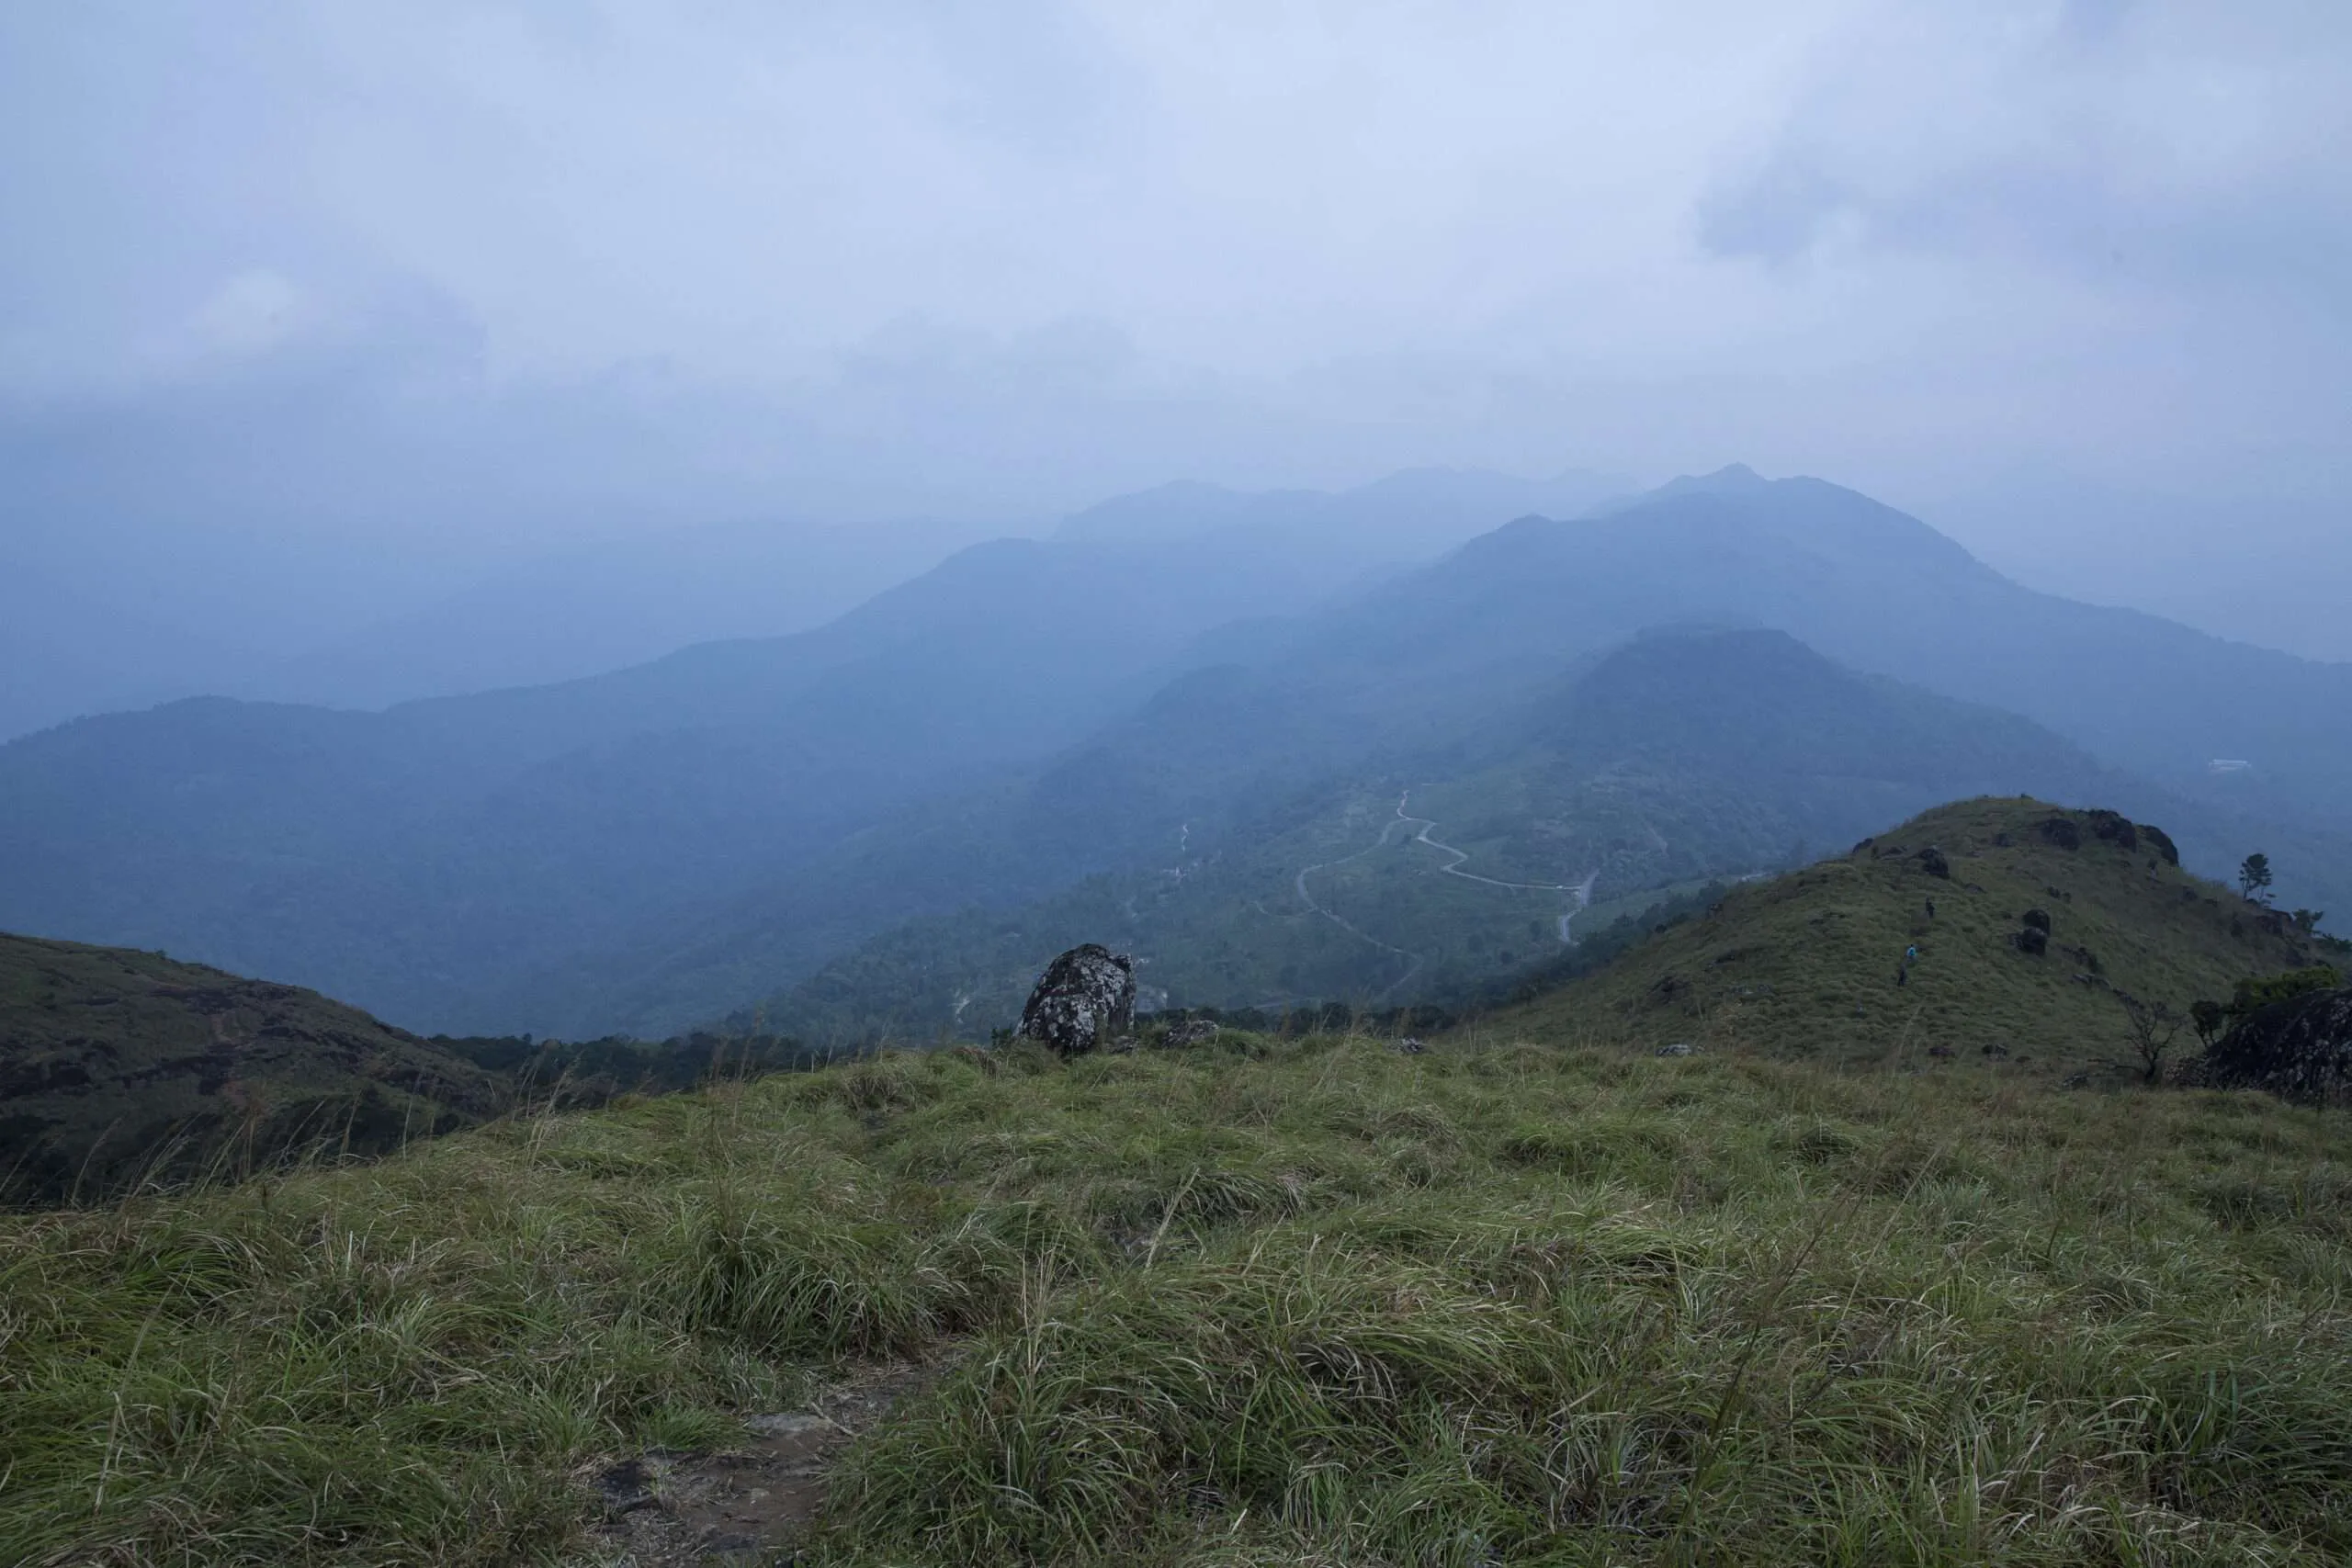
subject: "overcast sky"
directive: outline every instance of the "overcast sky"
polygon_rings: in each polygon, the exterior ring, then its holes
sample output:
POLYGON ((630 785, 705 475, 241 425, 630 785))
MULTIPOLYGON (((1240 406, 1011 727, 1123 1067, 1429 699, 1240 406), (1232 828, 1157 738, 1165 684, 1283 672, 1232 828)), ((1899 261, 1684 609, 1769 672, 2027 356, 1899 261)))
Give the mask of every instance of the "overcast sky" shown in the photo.
POLYGON ((102 513, 458 550, 741 514, 1038 516, 1180 475, 1251 485, 1354 483, 1406 463, 1603 468, 1651 479, 1736 460, 1856 483, 2063 587, 2121 553, 2188 596, 2222 541, 2343 560, 2352 337, 2352 9, 2338 0, 1804 0, 1074 4, 591 0, 492 4, 78 0, 0 10, 0 424, 22 531, 102 513))

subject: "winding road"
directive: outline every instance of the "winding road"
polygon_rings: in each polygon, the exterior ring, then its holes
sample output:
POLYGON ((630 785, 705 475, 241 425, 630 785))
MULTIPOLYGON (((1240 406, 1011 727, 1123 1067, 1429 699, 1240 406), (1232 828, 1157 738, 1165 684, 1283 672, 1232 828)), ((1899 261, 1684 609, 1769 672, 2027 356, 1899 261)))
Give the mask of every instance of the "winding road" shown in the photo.
POLYGON ((1409 790, 1401 792, 1393 819, 1384 824, 1374 843, 1351 854, 1300 869, 1295 879, 1295 889, 1307 908, 1370 945, 1408 961, 1406 970, 1373 998, 1383 1001, 1411 979, 1426 964, 1426 955, 1388 943, 1367 933, 1315 899, 1307 884, 1311 874, 1358 861, 1388 845, 1392 832, 1400 826, 1418 829, 1406 841, 1420 843, 1453 858, 1438 871, 1472 882, 1506 889, 1568 893, 1575 900, 1575 908, 1559 916, 1559 935, 1563 945, 1575 945, 1570 925, 1576 913, 1588 907, 1600 872, 1597 868, 1577 884, 1538 884, 1511 882, 1460 871, 1469 853, 1432 837, 1437 821, 1408 815, 1409 790))
POLYGON ((1571 929, 1574 919, 1590 905, 1593 890, 1600 871, 1596 868, 1580 883, 1569 889, 1576 901, 1576 907, 1559 917, 1559 937, 1563 945, 1573 946, 1576 941, 1571 929))

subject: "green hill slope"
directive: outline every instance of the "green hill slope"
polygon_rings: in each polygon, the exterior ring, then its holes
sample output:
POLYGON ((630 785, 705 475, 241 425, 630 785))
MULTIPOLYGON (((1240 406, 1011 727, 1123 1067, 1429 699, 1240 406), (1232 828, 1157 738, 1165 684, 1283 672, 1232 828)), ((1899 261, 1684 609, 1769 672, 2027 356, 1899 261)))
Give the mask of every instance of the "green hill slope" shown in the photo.
POLYGON ((146 953, 0 934, 0 1189, 13 1196, 56 1197, 75 1189, 99 1193, 140 1174, 185 1175, 225 1161, 233 1169, 320 1140, 357 1154, 375 1154, 483 1120, 508 1103, 508 1082, 447 1050, 308 990, 239 976, 146 953))
POLYGON ((1704 1050, 1749 1048, 1844 1064, 1925 1065, 2006 1060, 2009 1071, 2065 1075, 2129 1056, 2119 991, 2183 1014, 2200 997, 2226 1000, 2238 978, 2323 962, 2321 943, 2284 919, 2172 864, 2165 838, 2110 814, 2064 809, 2028 798, 1973 799, 1931 810, 1834 860, 1729 892, 1713 910, 1657 934, 1604 970, 1569 982, 1497 1019, 1496 1027, 1555 1038, 1580 1037, 1652 1046, 1688 1043, 1704 1050), (2037 956, 2015 942, 2030 910, 2049 916, 2048 948, 2037 956), (1930 874, 1931 848, 1949 869, 1948 878, 1930 874))
MULTIPOLYGON (((1135 955, 1155 1004, 1220 1007, 1463 1005, 1555 956, 1573 934, 1627 895, 1780 868, 1884 827, 1935 803, 1998 788, 2083 801, 2135 786, 2031 722, 1845 670, 1779 632, 1684 631, 1635 638, 1549 685, 1464 740, 1391 754, 1311 789, 1281 792, 1249 814, 1170 827, 1158 864, 1132 874, 1097 877, 1046 899, 923 919, 872 940, 769 1001, 767 1021, 813 1039, 928 1038, 944 1028, 976 1039, 1012 1021, 1044 962, 1078 941, 1106 941, 1135 955)), ((1117 767, 1104 766, 1106 790, 1125 784, 1117 767)))

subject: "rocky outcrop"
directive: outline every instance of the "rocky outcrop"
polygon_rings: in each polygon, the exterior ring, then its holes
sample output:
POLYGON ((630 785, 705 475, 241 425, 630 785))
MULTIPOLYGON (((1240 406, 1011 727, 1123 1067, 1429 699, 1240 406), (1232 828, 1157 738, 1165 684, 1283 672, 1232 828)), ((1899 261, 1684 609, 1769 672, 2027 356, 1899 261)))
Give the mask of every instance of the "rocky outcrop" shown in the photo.
POLYGON ((1928 875, 1949 881, 1951 874, 1949 861, 1940 849, 1935 846, 1930 846, 1918 852, 1917 857, 1922 870, 1928 875))
POLYGON ((2135 823, 2112 810, 2094 809, 2086 815, 2094 836, 2100 840, 2113 843, 2128 852, 2137 849, 2140 840, 2140 832, 2135 823))
POLYGON ((1016 1036, 1039 1041, 1065 1056, 1086 1054, 1133 1032, 1136 995, 1132 959, 1091 942, 1061 953, 1050 964, 1027 1000, 1016 1036))
POLYGON ((1159 1038, 1158 1043, 1164 1048, 1187 1048, 1208 1043, 1216 1038, 1220 1031, 1218 1023, 1206 1020, 1192 1019, 1179 1021, 1167 1026, 1159 1038))
POLYGON ((2341 1104, 2352 1100, 2352 987, 2313 992, 2267 1006, 2241 1020, 2186 1076, 2206 1087, 2262 1089, 2306 1104, 2341 1104))

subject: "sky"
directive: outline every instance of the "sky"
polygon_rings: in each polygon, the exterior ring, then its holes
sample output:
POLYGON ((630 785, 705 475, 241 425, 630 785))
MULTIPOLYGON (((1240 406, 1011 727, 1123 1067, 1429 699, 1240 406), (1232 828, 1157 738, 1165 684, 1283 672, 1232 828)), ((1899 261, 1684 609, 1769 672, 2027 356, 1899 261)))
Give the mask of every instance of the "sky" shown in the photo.
POLYGON ((251 0, 81 0, 0 10, 0 467, 2 547, 86 589, 148 562, 151 601, 200 580, 249 619, 299 602, 320 623, 378 612, 579 541, 757 519, 1037 518, 1176 477, 1247 486, 1345 486, 1419 463, 1666 477, 1735 462, 1835 479, 1915 511, 2028 581, 2352 660, 2340 606, 2352 587, 2352 11, 2335 0, 1809 0, 1080 3, 705 0, 388 0, 298 7, 251 0))

